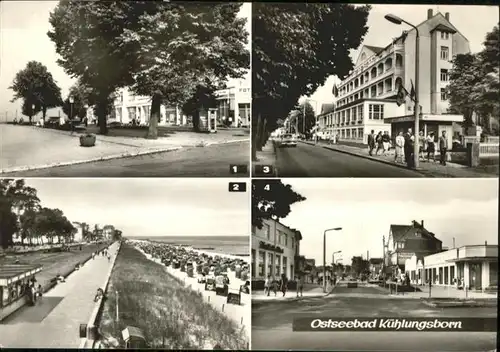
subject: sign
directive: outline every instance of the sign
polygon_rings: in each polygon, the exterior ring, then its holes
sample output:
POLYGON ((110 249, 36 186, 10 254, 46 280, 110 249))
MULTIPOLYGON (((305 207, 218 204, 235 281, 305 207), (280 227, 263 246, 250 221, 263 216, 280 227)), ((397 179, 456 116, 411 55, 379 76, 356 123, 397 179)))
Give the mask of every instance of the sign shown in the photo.
POLYGON ((232 293, 228 293, 227 298, 227 303, 230 304, 241 305, 241 294, 239 293, 234 293, 230 292, 232 293))

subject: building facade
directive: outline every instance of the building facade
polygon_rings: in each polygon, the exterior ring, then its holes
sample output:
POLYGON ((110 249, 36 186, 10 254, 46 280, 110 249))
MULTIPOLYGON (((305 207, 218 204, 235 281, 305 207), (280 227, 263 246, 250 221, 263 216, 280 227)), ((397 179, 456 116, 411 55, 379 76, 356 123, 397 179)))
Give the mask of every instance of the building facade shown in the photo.
POLYGON ((467 289, 474 290, 484 290, 490 287, 498 287, 498 245, 485 245, 470 245, 452 249, 424 257, 420 259, 414 256, 407 260, 405 265, 406 271, 409 273, 411 282, 418 285, 424 285, 430 282, 434 285, 459 287, 463 284, 467 289))
MULTIPOLYGON (((367 143, 367 137, 370 132, 388 131, 393 137, 399 132, 413 126, 413 102, 409 98, 399 107, 396 100, 397 92, 402 85, 409 93, 415 81, 415 50, 416 30, 410 29, 385 47, 363 46, 353 70, 340 84, 336 111, 331 121, 327 122, 326 128, 338 133, 341 139, 367 143)), ((418 95, 421 107, 421 129, 424 133, 435 132, 436 138, 444 130, 448 131, 449 145, 452 145, 453 134, 458 128, 457 124, 463 121, 463 116, 447 114, 449 105, 446 90, 448 83, 448 74, 453 56, 470 52, 469 41, 451 24, 449 13, 433 15, 432 10, 428 10, 428 18, 417 26, 420 35, 419 62, 420 62, 418 95)))
POLYGON ((264 280, 269 276, 278 278, 284 273, 289 279, 293 279, 296 274, 296 266, 295 268, 296 257, 300 256, 300 241, 302 237, 299 231, 290 228, 278 221, 264 219, 262 229, 255 227, 252 228, 252 280, 264 280))
POLYGON ((333 127, 332 123, 334 119, 335 113, 335 104, 322 104, 321 113, 317 117, 317 124, 316 122, 317 129, 317 133, 321 138, 325 139, 329 139, 333 134, 333 127))
POLYGON ((217 101, 217 118, 219 124, 223 124, 230 125, 234 127, 249 127, 251 123, 251 84, 246 80, 240 80, 233 86, 221 90, 217 90, 215 94, 217 101))
POLYGON ((387 245, 387 250, 384 257, 388 268, 392 268, 392 273, 397 274, 405 272, 405 267, 406 261, 414 256, 420 259, 428 255, 440 252, 442 251, 442 242, 436 238, 434 234, 425 229, 423 219, 422 222, 413 221, 412 225, 391 225, 387 245))

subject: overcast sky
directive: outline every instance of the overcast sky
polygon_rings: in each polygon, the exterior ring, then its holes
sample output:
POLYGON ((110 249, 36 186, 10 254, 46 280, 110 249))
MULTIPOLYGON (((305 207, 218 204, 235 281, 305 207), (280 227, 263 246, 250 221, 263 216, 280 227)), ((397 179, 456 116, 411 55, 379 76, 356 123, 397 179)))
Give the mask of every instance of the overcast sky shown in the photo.
POLYGON ((130 178, 114 179, 56 179, 41 178, 37 179, 27 179, 26 183, 37 189, 42 206, 61 209, 70 221, 84 222, 101 225, 110 224, 122 229, 124 236, 143 236, 216 235, 248 236, 250 223, 249 206, 249 193, 234 193, 228 191, 228 179, 205 178, 201 179, 176 179, 166 178, 134 179, 130 178))
MULTIPOLYGON (((470 47, 472 52, 478 52, 482 50, 482 44, 487 33, 492 31, 493 27, 499 23, 499 14, 498 7, 490 6, 432 5, 372 5, 372 9, 369 14, 367 23, 368 31, 361 46, 351 52, 351 58, 355 64, 359 51, 364 44, 368 45, 384 47, 390 44, 392 38, 398 37, 404 31, 410 28, 404 25, 398 26, 387 21, 384 16, 389 13, 396 15, 415 25, 421 24, 427 17, 427 10, 432 8, 435 15, 438 11, 444 15, 447 11, 450 15, 450 21, 469 41, 470 47)), ((334 83, 338 83, 341 81, 335 76, 330 76, 323 86, 319 88, 310 98, 318 102, 311 102, 312 106, 320 112, 322 103, 333 103, 332 87, 334 83)))
POLYGON ((412 220, 424 221, 424 226, 443 242, 443 246, 453 247, 453 236, 457 246, 472 244, 483 244, 485 240, 490 244, 498 244, 498 179, 435 179, 429 180, 407 179, 281 179, 286 184, 290 184, 294 190, 305 196, 308 200, 292 205, 292 212, 280 222, 301 231, 303 238, 300 244, 301 255, 314 259, 322 266, 323 256, 323 234, 325 229, 338 227, 342 227, 341 231, 327 232, 327 262, 330 263, 334 251, 342 250, 342 255, 337 254, 335 258, 343 257, 343 264, 350 264, 352 256, 361 255, 366 259, 366 252, 370 251, 370 257, 382 257, 382 236, 388 237, 390 224, 410 225, 412 220))
MULTIPOLYGON (((55 44, 47 37, 47 32, 52 29, 49 20, 49 16, 59 1, 0 1, 0 121, 4 120, 7 112, 9 119, 12 119, 17 110, 21 114, 22 99, 12 103, 13 92, 8 88, 12 83, 16 73, 24 68, 29 61, 36 60, 45 65, 52 74, 62 91, 63 98, 67 96, 69 89, 75 80, 68 76, 56 62, 58 56, 55 50, 55 44)), ((251 3, 244 3, 239 15, 248 19, 246 24, 247 32, 251 34, 251 3)), ((250 50, 250 40, 246 47, 250 50)))

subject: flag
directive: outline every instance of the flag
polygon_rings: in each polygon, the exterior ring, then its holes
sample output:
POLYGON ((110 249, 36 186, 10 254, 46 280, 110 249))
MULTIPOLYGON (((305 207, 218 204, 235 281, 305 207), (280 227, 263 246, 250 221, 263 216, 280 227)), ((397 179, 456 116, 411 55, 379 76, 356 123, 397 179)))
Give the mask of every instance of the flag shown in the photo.
POLYGON ((398 106, 401 106, 405 101, 406 96, 408 96, 408 93, 406 89, 401 85, 400 86, 397 94, 396 101, 398 106))
POLYGON ((334 96, 335 97, 339 96, 338 95, 338 89, 336 84, 334 84, 332 89, 332 93, 334 96))
POLYGON ((410 98, 413 100, 411 101, 415 101, 416 94, 415 89, 413 83, 413 81, 411 81, 411 85, 410 98))

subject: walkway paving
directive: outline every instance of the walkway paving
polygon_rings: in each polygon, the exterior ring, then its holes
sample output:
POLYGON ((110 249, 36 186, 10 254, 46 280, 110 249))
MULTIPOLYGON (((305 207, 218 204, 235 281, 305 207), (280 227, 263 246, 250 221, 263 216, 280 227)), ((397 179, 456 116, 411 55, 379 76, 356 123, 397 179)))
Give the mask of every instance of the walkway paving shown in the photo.
MULTIPOLYGON (((483 172, 478 171, 459 164, 448 162, 446 166, 440 165, 439 162, 433 162, 421 161, 419 167, 418 171, 428 177, 457 177, 461 178, 470 177, 476 177, 480 178, 487 177, 498 177, 498 166, 497 169, 497 173, 483 172)), ((381 162, 399 167, 405 168, 406 164, 396 163, 394 160, 394 151, 392 150, 385 155, 369 156, 367 146, 359 146, 339 144, 329 144, 325 142, 316 143, 307 141, 306 143, 310 145, 314 145, 335 151, 342 152, 381 162)))
MULTIPOLYGON (((276 176, 277 172, 276 167, 276 154, 274 148, 273 141, 268 140, 264 147, 263 146, 261 151, 257 151, 257 160, 253 161, 253 165, 262 165, 273 166, 275 167, 274 174, 275 175, 267 175, 270 176, 276 176)), ((252 171, 253 175, 255 173, 253 169, 252 171)), ((258 176, 264 176, 262 175, 255 175, 258 176)))
MULTIPOLYGON (((90 260, 79 270, 69 275, 64 283, 60 283, 54 288, 46 293, 36 305, 23 307, 0 324, 0 345, 7 348, 78 348, 81 342, 79 335, 80 324, 87 324, 95 305, 93 299, 97 290, 104 281, 112 262, 102 256, 96 256, 95 260, 90 260)), ((117 243, 111 246, 109 251, 112 255, 116 255, 117 243)))
MULTIPOLYGON (((322 297, 326 296, 328 294, 323 292, 323 287, 318 285, 314 285, 306 284, 301 297, 297 297, 297 290, 288 290, 284 297, 282 292, 277 292, 276 297, 272 291, 269 296, 262 290, 252 290, 252 301, 277 301, 296 300, 301 298, 322 297)), ((334 287, 329 285, 327 287, 327 292, 331 292, 334 287)))
POLYGON ((142 138, 97 135, 96 147, 84 148, 79 146, 79 133, 70 136, 70 132, 29 126, 20 126, 0 124, 0 173, 14 172, 40 168, 73 164, 147 154, 163 151, 177 150, 186 147, 195 147, 249 140, 249 135, 242 131, 223 130, 213 134, 205 134, 189 132, 178 132, 153 140, 142 138))

